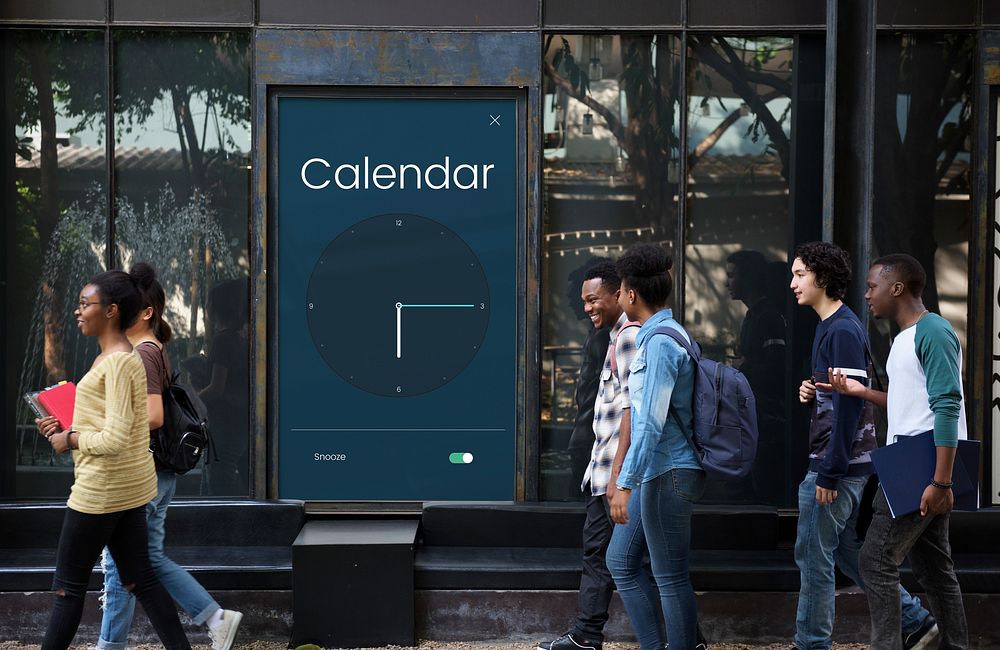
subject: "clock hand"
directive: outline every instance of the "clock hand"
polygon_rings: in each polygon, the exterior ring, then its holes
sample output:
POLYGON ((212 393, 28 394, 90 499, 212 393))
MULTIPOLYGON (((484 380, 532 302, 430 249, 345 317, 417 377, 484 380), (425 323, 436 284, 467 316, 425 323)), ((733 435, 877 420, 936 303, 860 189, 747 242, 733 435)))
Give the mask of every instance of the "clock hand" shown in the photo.
POLYGON ((414 308, 474 308, 474 304, 403 304, 399 302, 395 303, 396 310, 396 359, 401 358, 401 315, 403 307, 414 308))
POLYGON ((396 305, 396 357, 397 359, 401 358, 401 323, 402 303, 397 302, 396 305))

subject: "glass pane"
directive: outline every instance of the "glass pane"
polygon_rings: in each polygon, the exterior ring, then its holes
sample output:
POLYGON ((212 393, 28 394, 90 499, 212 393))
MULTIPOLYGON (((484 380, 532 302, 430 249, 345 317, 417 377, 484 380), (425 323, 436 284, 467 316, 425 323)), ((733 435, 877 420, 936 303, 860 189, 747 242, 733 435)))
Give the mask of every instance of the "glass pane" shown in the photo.
POLYGON ((756 397, 760 440, 752 477, 741 483, 709 481, 704 499, 709 502, 752 502, 776 505, 791 504, 788 430, 792 383, 786 379, 790 316, 788 250, 793 227, 789 196, 792 158, 793 73, 797 52, 792 37, 737 37, 694 35, 690 36, 688 130, 689 209, 685 253, 685 326, 700 341, 705 355, 740 368, 750 383, 756 397))
POLYGON ((581 290, 584 273, 600 259, 614 259, 633 242, 656 242, 670 249, 676 232, 679 142, 678 138, 679 108, 677 93, 679 66, 678 38, 670 35, 549 35, 545 45, 543 265, 542 270, 542 338, 543 344, 540 496, 544 500, 582 498, 580 486, 594 440, 592 423, 597 374, 603 365, 607 342, 606 331, 602 345, 583 309, 581 290), (581 376, 581 365, 586 365, 586 376, 581 376))
POLYGON ((7 161, 4 174, 15 193, 4 200, 13 221, 4 240, 3 254, 8 271, 4 306, 7 331, 0 364, 7 369, 6 413, 14 420, 3 422, 2 497, 36 497, 65 498, 72 482, 71 455, 55 456, 37 433, 21 395, 62 380, 80 380, 98 352, 95 340, 80 336, 73 317, 80 290, 89 278, 105 267, 106 239, 104 116, 106 112, 104 43, 102 33, 81 31, 12 31, 7 33, 13 55, 6 72, 14 82, 6 87, 14 92, 6 98, 14 120, 6 124, 8 136, 16 143, 16 151, 7 161))
POLYGON ((173 367, 181 370, 183 379, 199 389, 209 411, 209 422, 215 448, 209 463, 182 476, 178 484, 179 495, 245 496, 249 494, 249 350, 248 345, 249 261, 248 246, 250 121, 249 36, 246 32, 205 33, 199 32, 129 31, 115 34, 115 166, 118 182, 115 208, 117 256, 125 268, 137 261, 150 261, 156 268, 167 295, 166 319, 173 329, 173 339, 166 349, 173 367))
MULTIPOLYGON (((968 261, 972 222, 971 145, 973 130, 975 36, 968 34, 916 34, 880 35, 877 45, 876 73, 875 178, 873 237, 875 256, 907 252, 919 261, 928 275, 923 300, 926 308, 945 317, 956 331, 966 355, 966 386, 968 382, 968 261)), ((888 321, 875 321, 873 345, 877 359, 886 359, 890 335, 896 334, 888 321)))

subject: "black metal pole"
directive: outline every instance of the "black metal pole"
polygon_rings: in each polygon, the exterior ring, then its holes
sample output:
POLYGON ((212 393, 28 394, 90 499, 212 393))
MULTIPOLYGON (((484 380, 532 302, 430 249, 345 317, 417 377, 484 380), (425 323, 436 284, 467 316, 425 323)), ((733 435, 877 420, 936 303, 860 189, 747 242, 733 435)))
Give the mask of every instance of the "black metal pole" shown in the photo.
POLYGON ((832 36, 833 52, 828 41, 827 66, 828 111, 832 111, 832 119, 828 119, 825 129, 834 131, 824 140, 828 151, 824 166, 827 173, 824 179, 824 239, 828 238, 850 252, 854 271, 851 287, 844 301, 867 323, 867 311, 864 307, 865 279, 871 256, 873 193, 875 56, 876 31, 875 22, 877 0, 828 0, 828 15, 833 12, 828 28, 828 39, 832 36), (834 95, 829 97, 832 82, 834 95))

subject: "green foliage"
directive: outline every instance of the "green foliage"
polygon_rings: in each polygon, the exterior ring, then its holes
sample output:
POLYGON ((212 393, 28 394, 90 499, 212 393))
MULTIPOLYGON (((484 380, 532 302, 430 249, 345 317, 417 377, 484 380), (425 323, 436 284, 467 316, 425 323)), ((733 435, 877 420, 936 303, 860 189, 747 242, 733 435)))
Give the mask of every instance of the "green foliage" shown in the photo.
POLYGON ((572 53, 570 45, 566 38, 561 38, 562 43, 559 49, 554 56, 553 61, 553 66, 559 74, 568 80, 574 91, 582 95, 590 94, 590 81, 588 72, 581 67, 572 53))
POLYGON ((249 60, 249 33, 235 31, 212 33, 137 30, 116 32, 115 116, 120 133, 130 133, 153 116, 158 101, 182 102, 196 95, 201 97, 223 117, 233 123, 247 124, 250 113, 249 60))
POLYGON ((15 31, 14 46, 15 68, 14 83, 14 98, 15 122, 17 126, 26 129, 35 127, 41 119, 36 79, 42 73, 31 65, 31 56, 42 56, 47 63, 51 86, 57 110, 64 117, 78 119, 69 129, 69 133, 78 133, 88 129, 100 131, 104 121, 105 99, 105 69, 103 33, 98 31, 64 30, 15 31))

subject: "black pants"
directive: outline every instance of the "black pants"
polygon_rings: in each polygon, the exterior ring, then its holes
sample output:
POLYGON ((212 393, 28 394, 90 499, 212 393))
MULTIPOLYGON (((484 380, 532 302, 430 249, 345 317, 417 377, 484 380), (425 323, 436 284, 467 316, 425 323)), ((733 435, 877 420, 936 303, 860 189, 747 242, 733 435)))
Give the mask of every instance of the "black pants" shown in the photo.
POLYGON ((578 597, 578 615, 572 632, 588 640, 603 642, 603 631, 608 618, 608 611, 614 588, 614 582, 606 563, 606 552, 612 535, 613 525, 605 496, 592 496, 589 483, 585 488, 586 493, 585 506, 586 517, 583 529, 583 545, 582 574, 578 597))
POLYGON ((908 556, 914 575, 925 590, 931 610, 936 618, 940 634, 939 648, 952 650, 968 648, 968 628, 961 589, 954 570, 949 537, 950 515, 922 516, 917 512, 893 518, 883 491, 879 489, 874 502, 874 510, 870 526, 860 553, 859 568, 864 581, 872 625, 871 647, 877 650, 901 648, 901 605, 899 591, 899 567, 908 556))
POLYGON ((190 645, 182 628, 173 601, 157 579, 149 562, 145 506, 140 506, 129 510, 101 515, 86 514, 67 508, 59 541, 53 590, 57 593, 41 650, 64 650, 72 642, 80 622, 89 579, 103 548, 107 546, 118 568, 124 585, 134 585, 132 591, 140 602, 162 643, 168 649, 190 650, 190 645))

